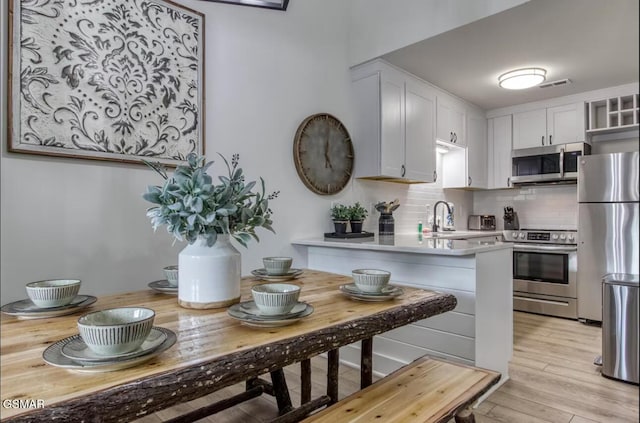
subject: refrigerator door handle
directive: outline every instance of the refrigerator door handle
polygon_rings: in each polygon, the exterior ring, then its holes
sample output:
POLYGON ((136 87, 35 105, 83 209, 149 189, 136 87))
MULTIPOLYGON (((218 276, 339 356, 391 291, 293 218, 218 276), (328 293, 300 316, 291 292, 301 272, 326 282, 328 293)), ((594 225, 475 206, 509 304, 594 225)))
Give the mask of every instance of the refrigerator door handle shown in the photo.
POLYGON ((560 151, 560 156, 559 163, 560 173, 561 177, 564 177, 564 148, 561 148, 560 151))

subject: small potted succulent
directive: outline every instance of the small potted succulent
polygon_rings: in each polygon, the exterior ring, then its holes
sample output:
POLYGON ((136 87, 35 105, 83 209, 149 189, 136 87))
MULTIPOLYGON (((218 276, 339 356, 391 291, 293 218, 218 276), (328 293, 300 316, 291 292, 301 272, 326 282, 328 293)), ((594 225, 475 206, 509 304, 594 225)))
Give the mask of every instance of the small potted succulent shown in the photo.
POLYGON ((349 217, 351 229, 352 233, 362 233, 362 228, 363 222, 368 215, 368 210, 362 206, 358 201, 354 205, 349 207, 349 217))
POLYGON ((349 207, 341 204, 335 204, 331 209, 331 216, 333 220, 334 224, 335 234, 342 234, 346 233, 347 225, 349 221, 350 215, 349 211, 349 207))

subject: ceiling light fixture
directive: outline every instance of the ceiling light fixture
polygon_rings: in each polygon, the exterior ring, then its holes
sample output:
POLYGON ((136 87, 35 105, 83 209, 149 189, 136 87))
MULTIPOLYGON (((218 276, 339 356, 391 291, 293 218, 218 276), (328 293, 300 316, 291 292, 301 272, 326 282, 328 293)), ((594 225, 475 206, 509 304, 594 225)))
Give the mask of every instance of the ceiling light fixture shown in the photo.
POLYGON ((499 76, 499 84, 502 88, 516 90, 529 88, 537 85, 543 82, 546 77, 546 70, 541 68, 524 68, 507 72, 499 76))

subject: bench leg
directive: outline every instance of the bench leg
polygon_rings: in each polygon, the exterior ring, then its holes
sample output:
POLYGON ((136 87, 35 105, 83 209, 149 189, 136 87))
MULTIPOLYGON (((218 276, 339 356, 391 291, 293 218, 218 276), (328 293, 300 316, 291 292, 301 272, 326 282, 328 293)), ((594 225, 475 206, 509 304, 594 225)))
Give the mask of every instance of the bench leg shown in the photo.
POLYGON ((301 362, 301 405, 308 403, 311 399, 311 363, 310 359, 306 359, 301 362))
POLYGON ((327 383, 327 395, 331 400, 330 404, 335 404, 338 400, 338 391, 339 355, 339 350, 335 349, 328 352, 327 383))
POLYGON ((282 369, 275 370, 277 371, 270 372, 272 383, 280 415, 287 413, 293 409, 291 400, 285 377, 284 373, 282 369))
POLYGON ((470 408, 466 408, 460 412, 455 415, 454 418, 456 423, 475 423, 476 421, 473 413, 471 409, 470 408))
POLYGON ((361 390, 371 385, 373 380, 372 375, 372 368, 373 364, 372 361, 373 343, 373 338, 368 338, 361 341, 361 390))

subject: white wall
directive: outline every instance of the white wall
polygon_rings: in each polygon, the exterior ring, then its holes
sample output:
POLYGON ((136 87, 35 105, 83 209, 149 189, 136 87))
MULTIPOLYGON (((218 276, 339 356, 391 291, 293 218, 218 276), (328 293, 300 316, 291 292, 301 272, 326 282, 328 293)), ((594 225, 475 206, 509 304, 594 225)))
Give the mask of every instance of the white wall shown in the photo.
POLYGON ((355 65, 455 28, 527 2, 530 0, 404 0, 397 1, 381 0, 351 0, 350 37, 349 41, 350 51, 350 65, 355 65))
MULTIPOLYGON (((183 4, 206 14, 206 151, 209 159, 216 159, 218 151, 228 157, 237 152, 248 179, 265 178, 268 190, 280 190, 280 197, 272 203, 276 235, 260 229, 261 242, 238 248, 242 253, 243 275, 261 266, 261 257, 274 254, 295 256, 294 266, 305 266, 301 254, 290 245, 291 238, 317 235, 331 228, 328 211, 331 201, 352 195, 353 187, 348 187, 340 196, 320 197, 307 190, 299 180, 294 167, 291 153, 293 138, 298 125, 308 114, 327 112, 337 116, 349 127, 351 118, 348 94, 350 86, 347 44, 348 4, 342 0, 312 0, 292 1, 286 12, 191 0, 179 0, 183 4)), ((163 231, 154 234, 144 212, 149 205, 140 198, 147 185, 162 182, 156 174, 142 166, 8 153, 6 149, 6 103, 2 104, 2 155, 0 161, 1 272, 0 279, 2 303, 25 298, 24 284, 30 281, 56 277, 77 277, 83 280, 82 293, 98 295, 106 293, 145 289, 148 282, 162 278, 162 266, 176 263, 181 244, 172 245, 172 239, 163 231)), ((6 1, 2 1, 1 100, 6 101, 6 1)), ((217 162, 211 173, 224 171, 217 162)))

